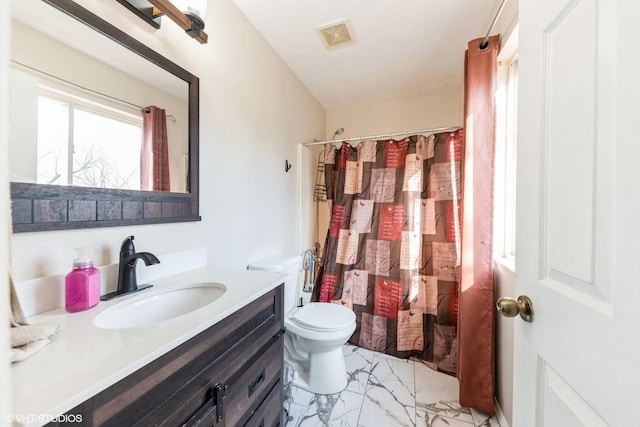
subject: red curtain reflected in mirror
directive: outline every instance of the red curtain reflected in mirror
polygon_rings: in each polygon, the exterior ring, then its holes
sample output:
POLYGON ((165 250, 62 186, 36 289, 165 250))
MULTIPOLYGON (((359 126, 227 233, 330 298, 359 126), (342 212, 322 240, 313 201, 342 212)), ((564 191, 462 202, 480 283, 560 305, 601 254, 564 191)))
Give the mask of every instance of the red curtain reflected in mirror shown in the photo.
POLYGON ((143 139, 141 149, 141 166, 140 170, 141 176, 141 190, 156 191, 170 191, 169 160, 166 115, 165 110, 154 106, 150 106, 142 109, 143 121, 143 139))

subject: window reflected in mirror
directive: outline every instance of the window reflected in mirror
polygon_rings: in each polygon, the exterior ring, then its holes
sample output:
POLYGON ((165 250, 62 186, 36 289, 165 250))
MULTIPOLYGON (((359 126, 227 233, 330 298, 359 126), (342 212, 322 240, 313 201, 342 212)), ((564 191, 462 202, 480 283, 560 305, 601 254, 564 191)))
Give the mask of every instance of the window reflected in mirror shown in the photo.
POLYGON ((46 36, 15 21, 10 78, 10 180, 14 182, 128 190, 188 192, 188 138, 188 83, 147 62, 144 69, 131 63, 108 62, 46 36), (144 144, 143 110, 148 111, 148 106, 156 106, 166 111, 166 129, 162 132, 166 147, 162 167, 151 166, 148 173, 144 154, 155 156, 140 150, 152 150, 144 144), (164 176, 148 178, 148 174, 159 170, 164 171, 164 176), (165 185, 150 185, 148 180, 162 180, 165 185))
POLYGON ((99 107, 92 109, 68 99, 56 99, 40 95, 38 99, 38 124, 36 176, 36 183, 43 184, 70 185, 89 187, 140 190, 140 159, 132 154, 140 152, 142 136, 142 118, 119 111, 100 111, 99 107))

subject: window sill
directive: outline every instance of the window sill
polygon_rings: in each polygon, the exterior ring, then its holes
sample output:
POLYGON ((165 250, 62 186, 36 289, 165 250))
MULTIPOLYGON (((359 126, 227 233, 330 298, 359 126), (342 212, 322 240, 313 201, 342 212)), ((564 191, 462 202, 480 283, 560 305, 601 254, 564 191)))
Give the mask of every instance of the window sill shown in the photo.
POLYGON ((494 263, 499 264, 499 265, 515 274, 515 256, 508 256, 504 257, 495 257, 494 259, 494 263))

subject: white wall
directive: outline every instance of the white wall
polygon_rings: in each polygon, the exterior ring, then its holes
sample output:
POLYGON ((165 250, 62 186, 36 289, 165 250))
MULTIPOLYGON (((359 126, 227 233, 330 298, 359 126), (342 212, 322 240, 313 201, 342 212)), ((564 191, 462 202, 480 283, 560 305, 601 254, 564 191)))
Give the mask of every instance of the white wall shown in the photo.
MULTIPOLYGON (((4 224, 0 228, 0 295, 6 296, 0 299, 0 318, 9 318, 8 289, 8 251, 9 247, 8 228, 9 209, 8 174, 8 118, 9 114, 8 101, 8 85, 9 19, 9 2, 0 2, 0 224, 4 224)), ((8 327, 0 327, 0 427, 10 425, 6 417, 11 407, 10 377, 11 373, 9 367, 9 352, 8 327)))
MULTIPOLYGON (((97 0, 83 0, 78 2, 185 68, 200 78, 200 211, 203 222, 53 232, 21 233, 11 237, 13 274, 17 281, 66 272, 70 268, 75 247, 88 245, 102 247, 95 263, 102 265, 116 262, 121 242, 128 235, 136 235, 136 249, 160 254, 207 246, 210 264, 242 268, 252 261, 283 250, 298 251, 297 171, 284 172, 284 159, 296 164, 298 144, 323 135, 325 122, 325 111, 244 17, 231 0, 210 1, 206 18, 209 43, 201 46, 165 17, 160 30, 155 30, 117 3, 97 0)), ((50 21, 63 20, 61 14, 46 5, 50 21)), ((39 0, 28 0, 36 11, 41 5, 39 0)), ((306 246, 312 242, 301 242, 306 246)))
POLYGON ((327 111, 326 136, 330 139, 337 128, 344 127, 344 133, 337 138, 349 138, 377 134, 409 131, 435 127, 457 126, 462 124, 463 109, 462 88, 458 88, 453 90, 405 99, 387 101, 370 104, 356 104, 327 111))

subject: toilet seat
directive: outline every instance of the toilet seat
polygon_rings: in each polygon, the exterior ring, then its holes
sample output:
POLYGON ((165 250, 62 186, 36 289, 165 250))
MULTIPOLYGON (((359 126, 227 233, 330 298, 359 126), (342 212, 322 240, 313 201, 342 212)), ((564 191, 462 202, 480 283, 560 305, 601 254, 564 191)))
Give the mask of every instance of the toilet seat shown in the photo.
POLYGON ((294 322, 301 327, 310 330, 321 332, 333 332, 342 330, 350 327, 355 321, 355 313, 351 310, 345 307, 336 304, 324 303, 309 303, 302 307, 290 316, 290 320, 294 322))

